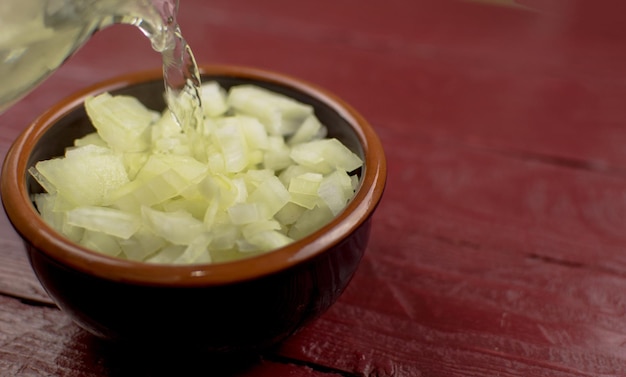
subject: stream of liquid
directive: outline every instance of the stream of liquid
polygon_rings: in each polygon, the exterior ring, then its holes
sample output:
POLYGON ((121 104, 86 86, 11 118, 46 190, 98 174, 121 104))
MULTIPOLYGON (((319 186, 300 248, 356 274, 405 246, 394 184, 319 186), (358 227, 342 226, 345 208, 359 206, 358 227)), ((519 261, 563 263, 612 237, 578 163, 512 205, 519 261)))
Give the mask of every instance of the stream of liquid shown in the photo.
MULTIPOLYGON (((0 0, 0 113, 31 91, 59 67, 96 32, 114 24, 127 24, 137 26, 149 40, 153 49, 161 54, 163 63, 165 102, 183 129, 196 127, 202 115, 199 93, 200 77, 197 65, 191 49, 183 37, 176 19, 178 0, 0 0)), ((132 57, 115 57, 123 65, 123 59, 132 57)))

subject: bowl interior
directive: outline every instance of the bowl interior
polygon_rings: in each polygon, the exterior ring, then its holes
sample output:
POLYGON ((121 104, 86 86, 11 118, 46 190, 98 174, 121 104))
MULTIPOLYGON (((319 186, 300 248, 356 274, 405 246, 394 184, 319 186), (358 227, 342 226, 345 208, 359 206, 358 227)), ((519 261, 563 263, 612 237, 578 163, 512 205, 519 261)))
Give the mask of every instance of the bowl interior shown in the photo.
MULTIPOLYGON (((215 80, 225 89, 242 84, 253 84, 282 94, 313 106, 316 115, 322 123, 328 127, 328 136, 337 138, 362 159, 366 160, 361 139, 347 119, 334 108, 316 97, 296 87, 288 86, 278 82, 269 81, 252 76, 246 77, 221 74, 202 74, 203 82, 215 80)), ((63 114, 52 122, 47 130, 35 144, 28 158, 27 167, 33 166, 39 161, 64 155, 65 149, 73 144, 74 140, 94 131, 82 103, 63 114)), ((137 98, 147 107, 161 112, 166 106, 163 95, 163 81, 159 78, 155 78, 149 81, 136 83, 110 90, 111 94, 131 95, 137 98)), ((44 189, 27 173, 26 178, 26 184, 29 193, 39 193, 44 189)))

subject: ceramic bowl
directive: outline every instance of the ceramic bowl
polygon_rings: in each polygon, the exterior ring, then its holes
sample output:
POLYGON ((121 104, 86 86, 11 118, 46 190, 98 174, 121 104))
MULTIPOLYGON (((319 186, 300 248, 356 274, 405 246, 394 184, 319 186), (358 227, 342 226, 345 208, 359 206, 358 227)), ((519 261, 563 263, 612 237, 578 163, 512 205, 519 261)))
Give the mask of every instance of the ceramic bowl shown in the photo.
POLYGON ((146 344, 161 347, 191 347, 219 351, 262 349, 281 341, 324 312, 338 299, 352 278, 365 252, 370 230, 371 218, 382 196, 386 179, 386 165, 381 143, 369 123, 344 101, 325 90, 295 78, 263 70, 241 67, 210 66, 202 68, 204 80, 215 79, 224 87, 246 83, 262 86, 312 105, 318 117, 329 128, 329 136, 335 136, 364 159, 359 188, 347 208, 330 223, 310 236, 275 251, 235 262, 183 266, 150 264, 119 259, 88 250, 68 240, 45 224, 30 199, 30 195, 42 190, 26 171, 38 161, 62 155, 75 139, 93 131, 83 108, 84 97, 106 91, 135 96, 151 109, 164 109, 162 76, 160 71, 135 73, 100 83, 59 102, 30 125, 16 140, 6 156, 0 182, 2 201, 9 219, 24 241, 32 267, 42 285, 57 305, 79 325, 96 336, 115 341, 146 344))

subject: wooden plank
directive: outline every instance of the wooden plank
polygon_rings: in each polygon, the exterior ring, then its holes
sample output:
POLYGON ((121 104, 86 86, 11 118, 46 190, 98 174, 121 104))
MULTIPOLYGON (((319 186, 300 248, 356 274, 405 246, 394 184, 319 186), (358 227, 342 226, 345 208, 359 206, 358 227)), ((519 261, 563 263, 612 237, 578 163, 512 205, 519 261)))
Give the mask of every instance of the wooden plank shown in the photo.
MULTIPOLYGON (((325 316, 287 343, 283 351, 291 357, 303 358, 323 364, 329 361, 354 373, 366 375, 527 376, 619 376, 625 373, 624 356, 620 349, 624 338, 624 327, 622 323, 623 302, 611 304, 604 302, 620 302, 624 281, 609 283, 599 274, 586 274, 579 285, 575 283, 581 271, 572 272, 566 267, 559 269, 521 259, 510 261, 496 272, 500 277, 483 277, 447 271, 441 266, 419 266, 409 271, 398 263, 383 263, 378 259, 370 257, 342 300, 325 316), (547 293, 528 283, 532 277, 545 282, 545 272, 558 276, 551 289, 556 292, 547 293), (526 276, 512 284, 504 276, 509 271, 526 276), (363 298, 364 293, 354 293, 357 289, 361 292, 369 292, 370 305, 363 298), (570 279, 559 276, 561 269, 570 274, 570 279), (530 277, 526 269, 537 270, 530 277), (352 302, 352 295, 359 296, 357 302, 352 302)), ((448 254, 446 247, 426 253, 430 256, 436 252, 448 254)))
POLYGON ((421 232, 436 237, 479 247, 499 248, 511 253, 538 254, 604 269, 617 274, 624 274, 623 246, 626 242, 626 229, 622 219, 626 211, 623 193, 625 177, 620 175, 600 174, 582 169, 497 151, 469 148, 465 149, 455 145, 425 142, 418 138, 403 134, 389 135, 387 153, 390 160, 389 185, 380 214, 386 224, 383 234, 387 237, 398 236, 408 228, 420 226, 421 232))
POLYGON ((392 137, 394 147, 388 149, 390 160, 390 181, 386 196, 376 216, 369 250, 362 267, 346 293, 327 315, 287 342, 283 350, 285 355, 365 375, 528 376, 618 376, 626 373, 626 356, 621 350, 626 334, 624 322, 626 278, 623 251, 626 233, 623 217, 626 207, 623 197, 624 177, 614 177, 527 160, 482 150, 463 149, 455 145, 428 143, 401 133, 392 137))
MULTIPOLYGON (((193 14, 186 14, 183 6, 181 11, 190 25, 199 25, 199 31, 191 30, 189 38, 196 49, 199 61, 221 61, 264 66, 299 75, 329 87, 350 101, 380 128, 412 129, 448 139, 592 162, 599 168, 618 168, 624 165, 626 155, 622 146, 626 141, 623 124, 626 112, 621 103, 626 93, 626 85, 623 81, 626 53, 621 47, 626 35, 617 31, 608 38, 590 25, 581 36, 585 12, 574 12, 575 21, 549 14, 526 12, 458 2, 393 1, 384 7, 369 7, 347 1, 340 4, 321 3, 309 4, 304 11, 281 1, 272 6, 243 2, 205 5, 205 13, 194 8, 193 14), (401 98, 411 98, 414 105, 409 107, 401 98)), ((563 5, 561 14, 569 10, 563 5)))
POLYGON ((324 368, 316 369, 316 365, 299 365, 285 359, 274 361, 257 358, 221 361, 213 360, 205 355, 178 355, 168 354, 161 358, 148 355, 137 349, 132 350, 124 349, 96 340, 75 325, 57 309, 21 303, 17 300, 0 295, 0 305, 3 309, 0 313, 0 373, 4 376, 49 376, 69 377, 76 376, 87 377, 125 375, 139 376, 195 375, 206 373, 233 376, 282 376, 305 377, 336 377, 341 375, 324 368))
MULTIPOLYGON (((30 301, 51 305, 52 301, 45 292, 38 282, 31 268, 27 258, 24 246, 21 239, 13 229, 4 211, 4 209, 0 204, 0 295, 6 295, 30 301)), ((5 149, 0 138, 0 157, 5 155, 5 149)))
POLYGON ((53 305, 52 301, 48 296, 37 280, 26 257, 22 243, 0 238, 0 295, 5 295, 10 296, 35 303, 53 305))

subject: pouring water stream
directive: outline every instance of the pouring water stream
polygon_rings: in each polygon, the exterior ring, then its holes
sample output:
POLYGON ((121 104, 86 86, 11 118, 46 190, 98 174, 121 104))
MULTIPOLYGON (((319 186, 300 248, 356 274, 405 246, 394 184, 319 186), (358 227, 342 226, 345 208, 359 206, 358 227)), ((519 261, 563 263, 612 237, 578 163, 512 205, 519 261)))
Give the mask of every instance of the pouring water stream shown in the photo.
POLYGON ((55 71, 95 33, 115 24, 127 24, 136 26, 150 41, 153 49, 162 54, 165 98, 170 110, 183 128, 195 128, 201 118, 201 106, 199 94, 200 76, 192 51, 184 39, 176 19, 178 8, 178 0, 1 0, 0 5, 0 78, 0 113, 31 91, 55 71))

